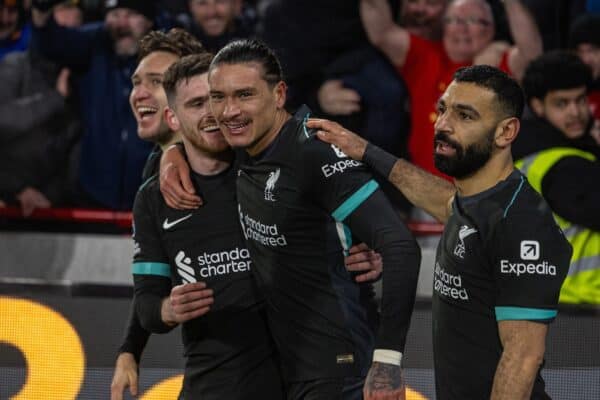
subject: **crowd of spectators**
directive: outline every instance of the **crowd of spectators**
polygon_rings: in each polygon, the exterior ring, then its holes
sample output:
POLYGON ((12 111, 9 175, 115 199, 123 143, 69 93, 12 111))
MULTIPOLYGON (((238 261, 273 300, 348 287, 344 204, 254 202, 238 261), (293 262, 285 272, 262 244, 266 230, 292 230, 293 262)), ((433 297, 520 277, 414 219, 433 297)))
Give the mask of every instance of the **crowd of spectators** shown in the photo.
MULTIPOLYGON (((584 134, 600 147, 600 26, 597 2, 581 0, 311 0, 299 1, 277 0, 67 0, 0 0, 0 167, 0 205, 19 205, 25 215, 43 207, 84 207, 129 210, 142 179, 142 168, 152 148, 152 141, 139 134, 128 100, 132 89, 131 78, 138 61, 138 40, 151 29, 185 28, 213 53, 234 38, 258 37, 274 48, 280 57, 289 87, 289 109, 308 103, 314 115, 334 119, 392 153, 409 157, 414 163, 434 173, 432 153, 436 101, 459 67, 472 64, 492 64, 522 79, 528 65, 545 51, 560 47, 578 56, 592 70, 585 104, 592 112, 584 134)), ((141 118, 160 111, 148 107, 137 117, 141 118)))

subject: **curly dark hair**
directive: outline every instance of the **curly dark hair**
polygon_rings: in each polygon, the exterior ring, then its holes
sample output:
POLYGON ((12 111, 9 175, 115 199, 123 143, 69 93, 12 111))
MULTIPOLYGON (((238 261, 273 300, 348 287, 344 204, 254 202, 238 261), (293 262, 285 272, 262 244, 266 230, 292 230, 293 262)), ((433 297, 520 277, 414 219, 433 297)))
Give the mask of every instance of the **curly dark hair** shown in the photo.
POLYGON ((145 35, 140 41, 140 46, 138 54, 138 62, 153 52, 161 51, 174 54, 179 57, 183 57, 188 55, 206 52, 206 50, 200 42, 195 37, 185 30, 178 28, 173 28, 167 32, 159 31, 152 31, 145 35))
POLYGON ((582 87, 589 88, 593 81, 590 68, 580 60, 578 56, 569 52, 562 50, 553 50, 542 55, 530 63, 526 69, 523 79, 522 84, 528 103, 533 98, 544 99, 548 92, 557 90, 572 89, 582 87))

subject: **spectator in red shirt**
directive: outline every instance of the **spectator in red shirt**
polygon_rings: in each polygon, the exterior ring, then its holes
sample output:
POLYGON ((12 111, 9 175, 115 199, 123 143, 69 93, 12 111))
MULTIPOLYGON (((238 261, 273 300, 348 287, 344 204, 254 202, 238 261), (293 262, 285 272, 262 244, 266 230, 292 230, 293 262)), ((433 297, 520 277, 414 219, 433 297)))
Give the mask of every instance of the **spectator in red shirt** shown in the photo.
POLYGON ((401 7, 400 18, 401 25, 411 34, 431 40, 437 41, 442 39, 442 18, 449 0, 404 0, 401 7))
POLYGON ((361 17, 370 41, 390 59, 404 79, 408 87, 411 98, 411 132, 409 138, 409 152, 413 162, 431 173, 443 176, 434 166, 432 150, 433 146, 433 124, 436 117, 435 106, 438 99, 451 81, 454 73, 459 67, 475 64, 485 64, 497 66, 520 79, 527 64, 542 52, 542 40, 534 20, 519 0, 505 0, 504 4, 515 46, 511 46, 502 42, 493 42, 495 26, 491 8, 485 0, 454 0, 448 4, 443 19, 443 34, 441 42, 435 42, 416 36, 407 29, 395 24, 387 0, 361 0, 361 17))

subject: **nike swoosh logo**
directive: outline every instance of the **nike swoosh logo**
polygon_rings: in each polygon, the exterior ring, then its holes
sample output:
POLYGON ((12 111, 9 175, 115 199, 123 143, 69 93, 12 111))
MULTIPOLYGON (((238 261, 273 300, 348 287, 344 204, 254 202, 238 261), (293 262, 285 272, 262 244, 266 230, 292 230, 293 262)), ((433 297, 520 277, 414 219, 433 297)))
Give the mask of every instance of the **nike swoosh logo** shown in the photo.
POLYGON ((179 223, 191 217, 192 215, 193 214, 189 214, 185 216, 176 220, 169 222, 167 217, 163 223, 163 229, 166 230, 167 230, 179 223))

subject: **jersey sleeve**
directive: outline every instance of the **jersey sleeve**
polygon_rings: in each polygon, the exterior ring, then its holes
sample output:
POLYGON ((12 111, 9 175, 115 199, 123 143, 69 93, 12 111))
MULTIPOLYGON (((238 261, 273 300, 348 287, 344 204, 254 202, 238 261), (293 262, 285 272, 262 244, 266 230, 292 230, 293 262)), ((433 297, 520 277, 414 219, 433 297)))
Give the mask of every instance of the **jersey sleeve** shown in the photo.
POLYGON ((350 159, 337 147, 321 142, 307 143, 306 158, 302 164, 305 185, 310 185, 311 198, 329 213, 337 223, 338 233, 346 251, 350 247, 353 235, 381 254, 383 261, 381 311, 380 323, 375 344, 378 349, 387 349, 403 352, 413 308, 420 262, 420 253, 417 243, 396 213, 374 179, 369 169, 362 163, 350 159))
POLYGON ((135 303, 137 298, 134 297, 131 307, 131 310, 123 341, 118 352, 121 353, 127 352, 132 354, 139 365, 142 353, 147 343, 150 333, 142 327, 136 312, 135 309, 135 303))
POLYGON ((526 320, 547 323, 555 319, 560 289, 568 271, 571 254, 571 247, 549 213, 537 214, 528 214, 520 213, 503 219, 495 233, 493 240, 492 265, 497 291, 495 310, 497 320, 526 320))
POLYGON ((142 327, 147 330, 154 333, 164 333, 173 328, 162 322, 161 313, 161 307, 162 299, 169 296, 171 288, 171 272, 167 256, 162 245, 159 231, 155 221, 157 220, 156 209, 151 206, 152 193, 147 186, 139 191, 134 202, 133 221, 134 257, 132 267, 132 272, 134 281, 135 309, 142 327))
POLYGON ((351 159, 337 147, 317 140, 315 137, 305 142, 302 154, 301 166, 302 181, 305 188, 319 205, 332 215, 336 221, 343 221, 379 188, 379 184, 374 180, 372 174, 365 164, 351 159))

